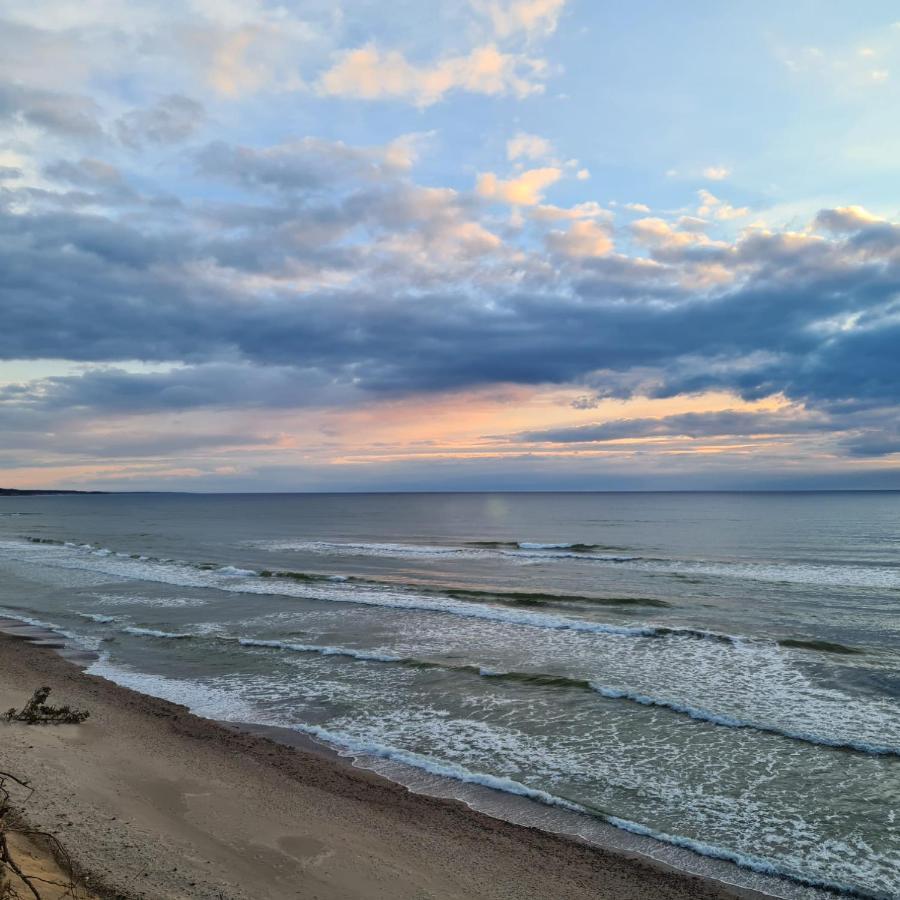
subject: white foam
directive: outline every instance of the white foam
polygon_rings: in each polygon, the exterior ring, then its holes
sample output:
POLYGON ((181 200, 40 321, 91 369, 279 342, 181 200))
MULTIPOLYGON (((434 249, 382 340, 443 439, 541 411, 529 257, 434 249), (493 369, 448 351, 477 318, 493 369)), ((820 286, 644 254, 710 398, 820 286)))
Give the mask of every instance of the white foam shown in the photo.
MULTIPOLYGON (((9 542, 0 542, 0 549, 45 568, 97 572, 120 577, 246 594, 268 594, 357 606, 356 615, 365 607, 448 615, 471 624, 464 633, 488 634, 508 647, 519 646, 533 657, 536 648, 551 645, 577 665, 573 673, 646 705, 665 706, 691 717, 733 727, 750 727, 828 746, 849 747, 869 753, 894 753, 900 745, 894 736, 900 734, 895 704, 827 688, 809 680, 793 660, 793 655, 773 645, 741 640, 709 632, 710 640, 693 640, 694 630, 673 628, 664 640, 638 641, 627 652, 599 641, 651 637, 660 632, 654 625, 622 626, 546 613, 480 604, 406 590, 347 582, 298 583, 289 579, 230 576, 185 565, 95 556, 80 548, 9 542), (538 643, 528 631, 533 628, 546 630, 538 643), (551 634, 568 635, 565 643, 551 639, 551 634), (715 709, 707 709, 708 698, 715 698, 715 709)), ((456 632, 437 619, 430 627, 423 616, 410 617, 413 643, 407 655, 451 652, 446 640, 456 632), (428 627, 441 633, 441 645, 422 651, 421 635, 428 627)), ((148 597, 137 595, 102 595, 97 598, 103 604, 169 606, 203 605, 204 599, 148 597)), ((468 647, 461 632, 459 651, 479 664, 493 658, 489 643, 479 650, 468 647)), ((552 653, 543 665, 556 669, 552 653)), ((499 661, 486 669, 502 669, 507 661, 499 661)), ((398 629, 408 617, 396 619, 398 629)))
POLYGON ((208 601, 202 598, 166 597, 156 597, 137 594, 101 594, 96 596, 96 601, 104 605, 123 606, 136 605, 163 608, 198 607, 205 605, 208 601))
MULTIPOLYGON (((875 884, 868 876, 871 870, 862 868, 844 855, 834 856, 835 867, 819 868, 819 859, 808 854, 816 835, 812 830, 804 834, 798 850, 781 859, 780 853, 778 840, 790 835, 791 819, 783 815, 794 809, 790 796, 784 797, 784 805, 771 809, 757 808, 748 800, 747 818, 753 822, 769 822, 773 813, 777 815, 775 821, 782 830, 775 832, 764 840, 744 841, 740 831, 724 833, 714 828, 724 814, 731 823, 731 808, 720 805, 732 801, 727 792, 720 796, 713 791, 709 797, 696 792, 686 796, 679 778, 674 773, 665 781, 667 770, 643 772, 642 780, 657 773, 658 781, 651 776, 647 782, 649 795, 665 798, 664 793, 670 786, 683 810, 697 810, 696 800, 701 796, 708 801, 709 818, 688 816, 692 831, 702 834, 715 833, 715 844, 672 833, 661 827, 657 829, 571 800, 554 792, 553 771, 543 770, 539 762, 542 746, 551 754, 546 765, 560 766, 559 773, 584 771, 584 764, 593 761, 598 764, 597 777, 602 784, 605 775, 613 776, 621 765, 629 771, 633 759, 623 754, 624 745, 611 734, 612 741, 604 744, 602 751, 589 756, 574 755, 554 737, 543 743, 532 741, 515 748, 503 734, 498 734, 496 724, 482 723, 495 742, 486 746, 483 736, 476 733, 473 741, 472 721, 458 720, 455 725, 456 742, 446 740, 449 732, 440 730, 433 734, 432 749, 417 753, 397 746, 397 738, 406 734, 390 722, 383 732, 377 725, 385 722, 384 711, 373 704, 367 706, 370 723, 361 725, 362 733, 358 732, 356 723, 337 724, 328 726, 286 721, 266 721, 265 716, 230 689, 223 689, 214 684, 186 682, 119 670, 105 671, 106 661, 88 670, 130 687, 187 705, 200 714, 233 721, 249 721, 285 725, 329 742, 353 756, 390 760, 446 778, 528 798, 544 804, 593 815, 624 831, 647 836, 713 858, 728 860, 755 871, 786 875, 805 882, 846 888, 837 879, 861 875, 865 884, 875 884), (527 771, 536 773, 542 785, 549 785, 548 791, 524 784, 515 777, 486 773, 479 770, 498 766, 472 755, 480 754, 485 746, 492 747, 495 762, 508 772, 523 771, 523 760, 528 760, 527 771), (455 761, 434 758, 427 754, 433 752, 445 757, 444 748, 449 746, 450 754, 466 753, 466 758, 455 761), (821 882, 814 881, 808 873, 824 875, 821 882), (778 860, 767 859, 769 852, 779 852, 778 860), (727 846, 733 840, 735 850, 727 846), (834 881, 824 879, 833 875, 834 881)), ((394 720, 404 728, 412 727, 413 733, 399 740, 405 743, 424 731, 439 726, 442 720, 432 721, 426 710, 398 708, 394 720)), ((885 860, 882 856, 879 883, 887 883, 885 860)), ((855 779, 864 777, 867 770, 855 762, 855 779)), ((639 758, 654 758, 653 752, 648 749, 639 758)), ((752 744, 746 743, 744 752, 751 753, 752 744)), ((718 771, 727 771, 727 764, 721 763, 718 771)), ((433 716, 448 715, 435 709, 433 716)), ((637 810, 634 817, 642 817, 644 813, 637 810)), ((247 686, 235 684, 235 688, 243 689, 247 686)), ((890 896, 872 893, 867 896, 890 896)), ((812 828, 801 821, 800 826, 812 828)), ((318 685, 320 679, 311 679, 318 685)), ((661 820, 672 822, 671 817, 661 820)))
POLYGON ((242 577, 250 577, 255 576, 259 573, 253 570, 241 568, 229 565, 220 567, 216 571, 220 574, 225 576, 242 577))
POLYGON ((522 611, 421 594, 384 587, 363 586, 350 582, 317 583, 312 584, 276 578, 259 578, 254 574, 243 577, 222 574, 221 570, 200 570, 188 565, 162 562, 142 563, 136 559, 120 560, 113 557, 99 558, 91 553, 84 554, 78 549, 0 541, 0 548, 30 554, 44 565, 99 571, 117 576, 189 587, 213 588, 223 591, 256 594, 272 594, 309 599, 443 613, 466 618, 486 619, 513 624, 547 629, 633 636, 648 636, 657 632, 652 626, 623 626, 543 613, 522 611))
POLYGON ((289 541, 255 541, 252 545, 273 551, 293 551, 327 555, 345 555, 402 558, 450 557, 463 559, 502 558, 524 562, 539 560, 580 560, 676 573, 772 582, 900 589, 900 568, 889 566, 814 563, 798 561, 761 562, 672 559, 647 559, 639 555, 599 553, 588 549, 591 545, 562 542, 517 542, 518 549, 510 547, 459 546, 370 542, 289 541))
POLYGON ((106 653, 89 665, 86 672, 139 692, 185 706, 198 715, 222 721, 259 721, 259 710, 244 701, 233 692, 207 684, 145 673, 120 665, 111 664, 106 653))
MULTIPOLYGON (((817 733, 777 726, 753 719, 744 719, 673 701, 631 691, 607 686, 587 681, 593 691, 608 699, 629 701, 643 706, 663 708, 699 721, 723 727, 749 729, 821 746, 855 750, 872 755, 900 755, 900 746, 881 744, 841 737, 830 737, 817 733)), ((241 638, 237 640, 241 646, 279 649, 390 664, 408 664, 418 662, 415 658, 376 651, 326 645, 317 645, 276 640, 241 638)), ((468 664, 472 667, 464 669, 457 665, 428 662, 429 666, 441 667, 448 672, 473 671, 486 678, 501 678, 512 675, 530 675, 571 680, 573 685, 581 680, 557 673, 535 672, 513 672, 468 664)))
MULTIPOLYGON (((728 849, 684 836, 676 835, 615 816, 539 789, 530 787, 510 778, 472 771, 456 763, 433 758, 325 728, 321 726, 295 723, 291 728, 324 741, 338 749, 343 755, 390 760, 437 776, 526 798, 542 804, 598 818, 624 831, 647 837, 715 859, 729 861, 749 870, 764 874, 789 877, 804 884, 836 890, 859 895, 859 891, 848 885, 826 880, 813 879, 805 873, 788 866, 780 866, 774 861, 728 849)), ((863 894, 881 900, 879 894, 863 894)))
POLYGON ((237 641, 241 646, 252 647, 282 649, 290 651, 309 653, 316 653, 326 656, 347 657, 365 661, 392 663, 404 662, 403 658, 391 655, 342 647, 305 644, 275 640, 242 638, 237 641))
POLYGON ((779 727, 756 721, 716 713, 700 708, 625 690, 607 687, 591 683, 592 688, 598 693, 610 699, 623 699, 643 705, 665 708, 688 716, 692 719, 726 727, 751 729, 817 745, 845 749, 851 749, 872 755, 893 755, 900 756, 900 746, 878 744, 846 738, 831 738, 819 734, 779 727))
POLYGON ((16 611, 0 608, 0 613, 3 617, 16 620, 28 625, 50 631, 70 641, 79 648, 87 650, 95 650, 98 646, 97 642, 83 635, 74 633, 55 623, 29 616, 16 611))
POLYGON ((669 571, 674 573, 733 578, 774 583, 811 584, 850 587, 900 589, 900 568, 887 566, 841 565, 794 562, 760 563, 752 562, 728 562, 673 560, 644 560, 638 567, 669 571))
POLYGON ((176 633, 153 629, 130 626, 122 629, 123 632, 137 636, 144 636, 165 639, 189 639, 195 636, 189 633, 176 633))
POLYGON ((517 548, 433 545, 401 543, 298 541, 253 541, 251 545, 271 551, 290 551, 329 555, 341 555, 398 558, 437 558, 480 559, 503 558, 525 562, 538 560, 571 559, 590 560, 613 563, 637 560, 637 556, 598 553, 589 551, 571 551, 575 544, 545 544, 522 542, 517 548))
POLYGON ((570 549, 576 545, 572 543, 548 543, 526 542, 518 542, 518 547, 523 550, 543 550, 566 549, 570 549))

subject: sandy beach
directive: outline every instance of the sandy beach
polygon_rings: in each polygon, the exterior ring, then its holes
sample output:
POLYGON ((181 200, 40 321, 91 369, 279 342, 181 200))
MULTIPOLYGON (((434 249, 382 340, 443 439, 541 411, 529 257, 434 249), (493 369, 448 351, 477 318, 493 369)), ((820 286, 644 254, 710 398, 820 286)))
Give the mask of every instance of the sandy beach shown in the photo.
POLYGON ((183 707, 136 693, 89 675, 48 648, 0 634, 0 708, 23 704, 36 686, 51 685, 55 701, 89 709, 92 716, 83 725, 33 726, 3 723, 0 727, 0 768, 29 780, 36 790, 23 810, 28 825, 57 835, 76 864, 90 893, 100 897, 145 898, 342 898, 618 898, 726 898, 752 895, 662 867, 489 818, 458 803, 418 796, 386 780, 321 754, 290 747, 193 716, 183 707))

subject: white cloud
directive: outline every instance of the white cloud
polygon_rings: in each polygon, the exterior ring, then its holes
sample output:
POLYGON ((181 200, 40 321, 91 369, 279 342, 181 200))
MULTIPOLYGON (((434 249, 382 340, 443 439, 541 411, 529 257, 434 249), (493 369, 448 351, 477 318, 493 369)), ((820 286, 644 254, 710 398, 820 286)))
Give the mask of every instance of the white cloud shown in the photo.
POLYGON ((741 218, 749 213, 749 207, 737 208, 717 197, 705 189, 701 189, 698 193, 701 203, 697 210, 697 214, 701 217, 710 217, 725 221, 741 218))
POLYGON ((541 201, 545 189, 559 180, 563 172, 557 167, 544 167, 524 171, 516 178, 505 180, 499 179, 495 173, 484 173, 479 175, 476 187, 477 194, 487 199, 503 201, 514 205, 529 206, 537 204, 541 201))
POLYGON ((555 31, 559 16, 567 0, 508 0, 504 3, 499 0, 471 0, 473 7, 488 18, 497 37, 501 39, 509 38, 518 34, 524 34, 529 39, 551 34, 555 31))
POLYGON ((546 74, 547 65, 545 61, 500 51, 494 43, 478 47, 465 55, 446 57, 430 65, 417 65, 408 61, 402 53, 396 50, 381 51, 374 43, 340 54, 335 64, 320 77, 317 87, 321 94, 374 100, 393 99, 407 100, 423 108, 439 101, 450 91, 461 90, 472 93, 496 96, 510 94, 522 98, 544 91, 539 81, 546 74))
POLYGON ((303 22, 278 21, 278 22, 254 22, 217 35, 211 32, 195 35, 199 43, 211 43, 211 56, 206 78, 216 92, 227 97, 236 98, 265 89, 292 91, 303 89, 304 83, 297 72, 298 57, 304 47, 311 39, 311 31, 303 22))
POLYGON ((703 170, 703 174, 707 179, 718 181, 724 180, 731 175, 731 170, 724 166, 709 166, 703 170))
POLYGON ((554 150, 550 141, 537 135, 519 132, 506 143, 507 157, 511 161, 522 158, 537 160, 548 159, 553 156, 554 150))
POLYGON ((418 160, 422 146, 433 136, 434 132, 415 132, 400 136, 386 145, 384 153, 384 161, 392 168, 402 171, 410 170, 418 160))
POLYGON ((613 249, 613 243, 608 229, 593 220, 573 220, 566 231, 552 231, 547 238, 548 245, 555 251, 571 258, 589 258, 607 255, 613 249))

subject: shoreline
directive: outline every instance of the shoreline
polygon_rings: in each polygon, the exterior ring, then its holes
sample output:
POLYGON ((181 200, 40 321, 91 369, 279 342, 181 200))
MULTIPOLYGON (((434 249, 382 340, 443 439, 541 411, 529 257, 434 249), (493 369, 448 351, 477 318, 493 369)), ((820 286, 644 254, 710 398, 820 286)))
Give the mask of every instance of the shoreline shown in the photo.
POLYGON ((142 694, 81 671, 78 659, 67 660, 35 629, 29 634, 0 634, 0 707, 19 704, 44 682, 54 688, 53 700, 91 709, 91 718, 82 726, 0 725, 0 766, 18 768, 39 788, 23 813, 30 824, 57 833, 94 893, 127 898, 168 897, 357 897, 426 898, 475 897, 644 898, 760 898, 768 895, 684 872, 635 853, 610 851, 571 837, 513 824, 477 811, 461 801, 413 793, 404 786, 351 763, 326 746, 312 747, 309 739, 273 740, 258 726, 219 723, 193 715, 185 707, 142 694))

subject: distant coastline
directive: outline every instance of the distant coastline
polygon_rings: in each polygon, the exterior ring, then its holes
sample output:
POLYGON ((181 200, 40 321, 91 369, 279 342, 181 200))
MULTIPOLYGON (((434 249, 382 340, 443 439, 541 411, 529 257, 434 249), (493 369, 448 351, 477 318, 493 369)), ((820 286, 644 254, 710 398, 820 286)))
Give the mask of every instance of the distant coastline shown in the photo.
POLYGON ((102 491, 86 491, 72 490, 50 489, 22 489, 0 488, 0 496, 24 496, 57 495, 88 494, 92 495, 109 493, 102 491))

